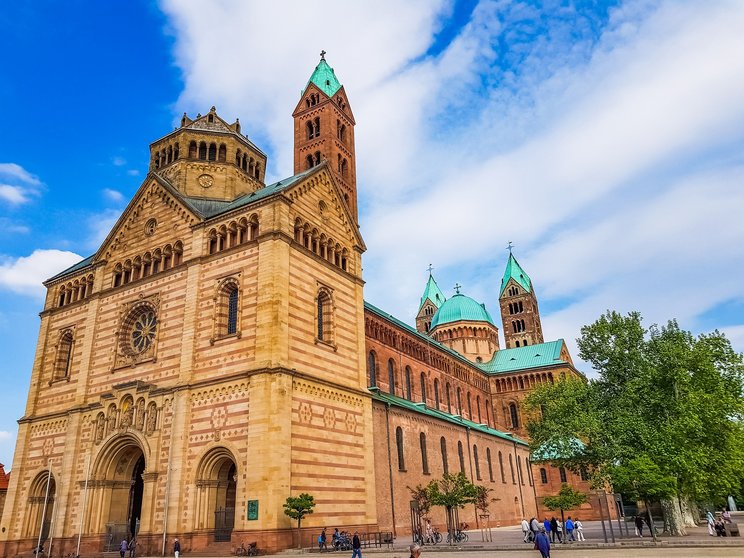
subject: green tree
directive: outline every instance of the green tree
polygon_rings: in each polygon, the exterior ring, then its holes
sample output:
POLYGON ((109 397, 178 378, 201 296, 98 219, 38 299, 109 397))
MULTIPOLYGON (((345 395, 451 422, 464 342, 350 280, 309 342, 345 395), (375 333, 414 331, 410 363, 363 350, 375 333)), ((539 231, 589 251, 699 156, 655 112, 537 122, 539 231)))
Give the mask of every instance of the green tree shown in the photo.
POLYGON ((476 503, 478 495, 478 488, 467 477, 463 472, 456 474, 451 474, 445 473, 441 479, 431 481, 427 487, 428 496, 432 505, 442 506, 446 509, 447 525, 450 543, 454 540, 455 529, 457 528, 458 509, 463 507, 467 504, 476 503))
POLYGON ((591 325, 583 327, 578 344, 581 358, 590 363, 599 376, 593 381, 567 380, 540 387, 527 398, 526 404, 533 419, 528 425, 533 450, 575 471, 585 468, 592 470, 595 486, 602 487, 608 482, 617 487, 627 486, 623 479, 634 477, 648 488, 648 498, 661 501, 666 523, 673 535, 685 534, 682 514, 687 500, 714 501, 741 488, 744 468, 744 362, 720 332, 695 337, 672 321, 661 327, 643 328, 640 313, 623 314, 608 312, 591 325), (578 450, 570 444, 578 438, 584 446, 578 450), (647 480, 636 475, 649 475, 647 480))
POLYGON ((413 501, 416 502, 417 507, 420 514, 424 519, 428 519, 428 515, 431 509, 432 504, 429 495, 428 488, 420 484, 413 488, 409 486, 407 487, 411 495, 413 501))
POLYGON ((312 495, 306 493, 302 493, 295 497, 288 497, 283 505, 285 514, 292 519, 297 520, 297 542, 298 548, 301 548, 301 525, 302 519, 308 515, 313 513, 313 509, 316 505, 312 495))
POLYGON ((586 494, 576 491, 567 484, 563 483, 558 494, 553 496, 546 496, 543 501, 544 506, 553 511, 560 510, 561 516, 561 521, 564 526, 563 537, 562 539, 565 544, 566 536, 564 511, 575 508, 586 502, 587 498, 586 494))

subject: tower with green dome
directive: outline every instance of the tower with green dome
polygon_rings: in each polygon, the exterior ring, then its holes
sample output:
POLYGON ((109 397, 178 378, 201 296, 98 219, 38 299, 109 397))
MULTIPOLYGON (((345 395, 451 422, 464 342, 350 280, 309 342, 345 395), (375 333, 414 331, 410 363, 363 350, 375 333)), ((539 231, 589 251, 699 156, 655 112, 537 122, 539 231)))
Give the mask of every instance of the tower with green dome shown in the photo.
POLYGON ((494 352, 499 350, 498 329, 484 304, 478 302, 460 292, 460 286, 456 285, 456 295, 445 300, 433 316, 431 320, 429 333, 436 340, 474 362, 480 363, 490 360, 494 352))
POLYGON ((325 60, 325 51, 321 51, 320 59, 301 94, 300 99, 292 115, 294 119, 294 173, 298 174, 320 164, 325 163, 343 193, 345 201, 354 219, 358 222, 356 175, 356 164, 354 134, 355 120, 344 87, 338 79, 333 68, 325 60))
POLYGON ((543 343, 544 341, 537 299, 531 279, 518 262, 511 252, 511 246, 509 247, 510 253, 501 283, 499 300, 506 348, 513 348, 543 343))
POLYGON ((431 322, 434 315, 441 306, 447 300, 436 282, 431 272, 431 265, 429 268, 429 277, 420 301, 419 309, 416 318, 416 329, 422 333, 428 333, 431 328, 431 322))

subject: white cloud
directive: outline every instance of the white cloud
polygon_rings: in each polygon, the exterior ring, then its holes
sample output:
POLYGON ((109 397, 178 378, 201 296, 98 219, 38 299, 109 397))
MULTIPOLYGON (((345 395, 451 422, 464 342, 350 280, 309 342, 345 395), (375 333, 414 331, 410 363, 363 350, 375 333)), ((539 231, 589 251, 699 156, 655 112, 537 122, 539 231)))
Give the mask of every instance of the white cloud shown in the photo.
POLYGON ((13 205, 19 205, 30 201, 28 190, 22 187, 5 184, 0 184, 0 199, 2 199, 13 205))
POLYGON ((114 156, 112 159, 112 164, 115 166, 123 166, 127 163, 126 159, 120 156, 114 156))
POLYGON ((116 190, 108 188, 104 188, 102 192, 105 198, 109 201, 115 203, 120 203, 125 199, 122 193, 116 190))
POLYGON ((14 438, 14 434, 8 431, 0 430, 0 442, 8 440, 14 438))
POLYGON ((23 224, 15 222, 7 218, 0 218, 0 234, 28 234, 31 229, 27 226, 23 224))
POLYGON ((30 173, 21 166, 14 163, 0 163, 0 178, 4 179, 9 183, 0 183, 0 199, 14 206, 21 205, 30 201, 33 196, 38 195, 41 184, 40 180, 34 175, 30 173))
POLYGON ((91 250, 97 250, 111 231, 122 213, 120 210, 112 209, 108 209, 93 215, 88 220, 88 227, 90 232, 87 240, 84 245, 91 250))
POLYGON ((0 258, 0 287, 16 293, 38 297, 43 297, 45 292, 42 282, 80 261, 82 257, 72 252, 53 249, 36 249, 30 255, 16 258, 6 257, 0 258))
POLYGON ((138 176, 140 175, 140 171, 136 169, 131 169, 127 170, 127 175, 132 176, 138 176))
POLYGON ((38 177, 30 173, 21 166, 14 163, 0 163, 0 176, 13 179, 20 182, 30 185, 35 186, 41 185, 41 182, 38 177))
POLYGON ((744 298, 742 232, 743 182, 744 86, 744 4, 628 1, 612 12, 609 22, 597 37, 590 22, 571 7, 547 10, 506 2, 480 1, 470 21, 438 57, 424 56, 451 5, 444 2, 422 6, 344 4, 343 10, 300 3, 285 5, 226 2, 205 15, 198 2, 164 0, 176 37, 176 58, 187 83, 176 110, 202 111, 213 104, 230 118, 240 115, 244 131, 273 154, 269 169, 281 177, 291 174, 292 134, 291 113, 322 46, 348 93, 355 115, 362 232, 370 251, 365 255, 366 298, 410 322, 426 277, 425 266, 432 261, 443 288, 458 281, 495 311, 507 240, 517 243, 517 255, 534 280, 543 308, 546 335, 571 340, 604 309, 640 310, 651 322, 679 316, 683 327, 696 329, 698 316, 726 300, 744 298), (215 33, 233 37, 235 52, 257 52, 246 72, 235 71, 234 58, 222 56, 224 45, 213 40, 215 33), (321 43, 308 43, 307 28, 325 29, 321 43), (282 21, 282 41, 275 41, 275 31, 266 21, 282 21), (536 39, 533 34, 547 19, 552 28, 536 39))

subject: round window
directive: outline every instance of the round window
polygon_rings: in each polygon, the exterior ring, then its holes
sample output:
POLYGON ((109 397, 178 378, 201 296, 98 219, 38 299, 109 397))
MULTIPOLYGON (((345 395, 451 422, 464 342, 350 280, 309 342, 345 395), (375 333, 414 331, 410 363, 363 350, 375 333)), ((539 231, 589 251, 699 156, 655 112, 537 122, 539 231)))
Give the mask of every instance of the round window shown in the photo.
POLYGON ((157 326, 157 318, 155 312, 150 308, 145 308, 137 313, 132 322, 127 333, 129 349, 134 354, 139 354, 148 350, 152 345, 155 338, 157 326))

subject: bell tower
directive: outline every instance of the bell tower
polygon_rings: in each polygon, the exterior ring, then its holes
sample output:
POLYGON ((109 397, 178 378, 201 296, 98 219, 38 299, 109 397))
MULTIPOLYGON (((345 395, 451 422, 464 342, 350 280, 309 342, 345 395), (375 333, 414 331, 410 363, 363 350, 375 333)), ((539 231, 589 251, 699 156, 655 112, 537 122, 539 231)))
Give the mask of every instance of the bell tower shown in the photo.
POLYGON ((354 131, 355 121, 344 88, 337 78, 334 71, 325 60, 325 51, 322 51, 320 60, 303 91, 300 100, 293 113, 294 123, 294 173, 298 174, 327 160, 329 169, 344 195, 345 200, 352 216, 358 222, 354 131))
POLYGON ((510 254, 502 281, 499 298, 506 348, 512 348, 544 343, 544 341, 537 299, 530 278, 517 261, 511 252, 512 247, 510 242, 510 254))

